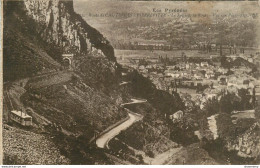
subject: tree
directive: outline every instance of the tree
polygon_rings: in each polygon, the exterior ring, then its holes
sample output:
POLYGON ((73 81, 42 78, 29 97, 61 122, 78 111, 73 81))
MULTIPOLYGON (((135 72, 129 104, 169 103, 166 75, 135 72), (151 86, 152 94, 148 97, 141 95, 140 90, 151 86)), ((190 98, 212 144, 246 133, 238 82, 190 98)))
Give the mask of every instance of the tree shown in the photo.
POLYGON ((220 105, 217 98, 214 97, 214 98, 208 100, 205 105, 205 110, 207 114, 207 116, 210 116, 215 114, 219 112, 220 108, 220 105))
POLYGON ((240 107, 241 109, 239 110, 245 110, 251 107, 250 102, 251 95, 250 97, 249 93, 247 89, 239 89, 238 91, 238 95, 239 95, 241 99, 240 104, 241 105, 240 107))
POLYGON ((199 71, 203 74, 204 77, 206 73, 206 71, 205 70, 203 70, 199 71))
POLYGON ((253 108, 255 108, 256 104, 256 95, 255 86, 253 89, 252 103, 253 108))
POLYGON ((148 156, 152 158, 156 157, 155 156, 153 152, 149 150, 147 153, 147 157, 148 156))
POLYGON ((258 122, 260 122, 260 106, 258 105, 255 109, 255 116, 258 122))
POLYGON ((229 69, 231 68, 229 68, 226 74, 228 76, 234 74, 234 72, 229 69))
POLYGON ((220 108, 221 112, 227 113, 231 113, 234 109, 232 101, 233 100, 235 95, 233 94, 228 93, 228 94, 223 96, 220 101, 220 108))
POLYGON ((221 65, 222 67, 230 69, 229 66, 229 64, 225 55, 222 56, 220 62, 221 60, 221 65))
POLYGON ((139 63, 139 67, 141 65, 147 66, 148 64, 148 62, 144 59, 140 59, 139 63))

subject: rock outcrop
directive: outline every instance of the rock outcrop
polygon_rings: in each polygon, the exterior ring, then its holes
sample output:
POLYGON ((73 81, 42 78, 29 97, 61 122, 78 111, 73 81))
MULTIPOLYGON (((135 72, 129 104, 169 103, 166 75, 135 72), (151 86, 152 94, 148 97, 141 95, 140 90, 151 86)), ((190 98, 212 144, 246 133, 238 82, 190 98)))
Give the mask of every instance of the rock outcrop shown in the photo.
POLYGON ((22 1, 3 1, 4 27, 3 33, 4 39, 4 46, 3 50, 4 54, 4 80, 13 80, 20 79, 51 71, 56 71, 61 69, 62 54, 67 53, 74 54, 77 61, 73 62, 82 62, 85 56, 95 57, 99 57, 107 59, 114 65, 116 65, 116 59, 114 55, 114 49, 103 35, 97 30, 86 23, 81 16, 74 12, 72 0, 68 0, 64 1, 60 0, 26 0, 22 1))
POLYGON ((24 0, 24 6, 26 14, 34 20, 40 25, 37 31, 42 39, 47 42, 58 46, 62 48, 63 52, 71 53, 70 52, 81 54, 87 54, 91 52, 101 55, 105 56, 109 59, 115 61, 114 53, 113 48, 107 40, 97 30, 93 28, 84 21, 81 16, 74 12, 72 0, 65 1, 57 0, 24 0))

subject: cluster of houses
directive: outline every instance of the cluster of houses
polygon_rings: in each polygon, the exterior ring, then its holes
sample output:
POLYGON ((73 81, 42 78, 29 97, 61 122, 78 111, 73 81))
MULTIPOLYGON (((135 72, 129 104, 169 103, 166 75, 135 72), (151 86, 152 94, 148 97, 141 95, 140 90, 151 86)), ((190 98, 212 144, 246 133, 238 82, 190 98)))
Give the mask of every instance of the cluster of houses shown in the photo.
POLYGON ((255 62, 256 58, 258 55, 251 55, 253 54, 246 56, 243 54, 235 54, 237 55, 233 55, 225 56, 228 58, 233 61, 237 59, 237 58, 241 58, 248 61, 248 62, 253 63, 255 62))
POLYGON ((202 91, 191 96, 195 99, 199 99, 198 104, 203 108, 203 104, 209 99, 217 96, 221 92, 232 92, 238 95, 238 90, 243 88, 248 90, 251 95, 253 94, 253 90, 260 93, 259 84, 260 86, 260 81, 256 79, 250 75, 252 70, 251 68, 244 66, 235 67, 228 69, 226 69, 218 65, 212 64, 208 62, 204 61, 199 63, 187 62, 179 62, 178 64, 170 66, 165 66, 159 63, 154 63, 147 65, 133 65, 143 76, 148 77, 156 86, 159 89, 171 92, 174 90, 178 90, 178 88, 187 88, 196 89, 199 87, 205 87, 202 91))

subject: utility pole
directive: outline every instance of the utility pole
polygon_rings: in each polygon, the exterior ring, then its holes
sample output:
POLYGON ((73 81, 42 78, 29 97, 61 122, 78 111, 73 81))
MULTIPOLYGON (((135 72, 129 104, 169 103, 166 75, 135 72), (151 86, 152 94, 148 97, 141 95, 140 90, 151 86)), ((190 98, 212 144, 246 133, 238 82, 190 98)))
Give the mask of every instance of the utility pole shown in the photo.
POLYGON ((222 56, 222 44, 220 44, 220 56, 222 56))
MULTIPOLYGON (((10 114, 10 112, 14 109, 13 106, 12 102, 9 96, 8 92, 6 92, 6 96, 9 102, 11 107, 10 111, 7 111, 8 115, 7 114, 8 118, 8 122, 9 122, 10 114)), ((8 109, 7 108, 7 110, 8 110, 8 109)))
POLYGON ((12 102, 8 93, 7 91, 6 93, 7 97, 11 106, 11 110, 15 109, 13 107, 13 106, 12 102))
POLYGON ((9 111, 8 107, 6 103, 7 103, 7 102, 6 98, 7 100, 6 95, 5 97, 3 92, 3 111, 6 110, 7 114, 7 121, 9 121, 9 111))

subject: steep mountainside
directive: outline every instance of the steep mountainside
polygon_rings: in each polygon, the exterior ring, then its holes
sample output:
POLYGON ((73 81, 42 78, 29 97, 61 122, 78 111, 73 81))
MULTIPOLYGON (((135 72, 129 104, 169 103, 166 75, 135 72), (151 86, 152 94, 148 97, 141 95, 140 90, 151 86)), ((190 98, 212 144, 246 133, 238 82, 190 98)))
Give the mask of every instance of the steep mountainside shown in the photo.
POLYGON ((150 80, 139 74, 135 71, 127 70, 127 75, 124 79, 121 75, 122 68, 117 64, 112 46, 98 31, 87 24, 73 9, 73 2, 69 0, 65 1, 57 0, 26 0, 22 1, 4 1, 4 110, 3 114, 4 132, 4 164, 13 164, 99 164, 132 163, 140 164, 149 163, 149 159, 155 156, 152 163, 156 163, 174 149, 176 153, 181 147, 170 139, 171 132, 164 117, 184 108, 181 100, 177 92, 172 95, 164 91, 157 90, 150 80), (128 119, 128 111, 121 103, 129 103, 131 98, 137 98, 146 99, 148 104, 131 107, 126 107, 142 116, 143 120, 135 124, 116 138, 112 137, 111 145, 112 149, 98 148, 94 142, 95 138, 110 129, 115 125, 128 119), (32 126, 25 128, 10 119, 10 110, 20 110, 32 116, 32 126), (73 65, 69 68, 65 66, 62 57, 63 52, 74 54, 73 65), (123 146, 128 146, 130 153, 127 159, 120 157, 118 153, 125 152, 123 146), (41 152, 46 155, 40 160, 34 158, 35 150, 38 158, 41 152), (124 80, 129 81, 129 85, 120 85, 124 80), (36 147, 34 149, 26 149, 30 146, 36 147), (137 155, 132 151, 143 154, 137 155), (142 162, 145 157, 148 161, 142 162), (16 142, 21 139, 20 144, 16 142), (42 142, 46 145, 38 144, 42 142))
MULTIPOLYGON (((108 41, 95 29, 91 27, 78 15, 73 10, 73 5, 72 1, 24 1, 4 1, 4 79, 6 83, 4 87, 5 96, 4 101, 5 106, 4 111, 5 137, 4 141, 5 155, 4 162, 9 164, 13 163, 36 164, 58 164, 63 162, 47 162, 47 159, 37 162, 29 152, 25 151, 26 157, 21 153, 22 149, 17 152, 15 149, 21 145, 28 146, 32 145, 38 147, 37 151, 46 151, 43 146, 39 146, 38 142, 30 139, 21 143, 8 143, 8 139, 12 138, 12 129, 7 126, 17 127, 18 133, 14 136, 15 140, 19 139, 21 127, 10 120, 9 115, 11 110, 20 110, 25 111, 33 117, 33 126, 27 129, 28 133, 33 135, 44 134, 39 137, 46 136, 44 143, 49 144, 53 144, 57 147, 56 152, 49 152, 46 156, 54 159, 59 158, 65 158, 63 163, 82 164, 107 163, 109 162, 104 155, 96 150, 92 152, 86 146, 89 140, 108 127, 126 117, 127 113, 118 105, 122 100, 119 90, 115 88, 118 85, 119 71, 115 61, 114 52, 108 41), (75 64, 72 70, 67 69, 63 66, 62 57, 62 53, 70 53, 75 55, 73 60, 75 64)), ((26 136, 27 139, 31 136, 26 136)))
POLYGON ((48 55, 57 61, 61 61, 61 55, 64 53, 71 53, 77 56, 82 55, 86 55, 90 53, 100 54, 112 61, 115 61, 114 50, 107 40, 98 31, 87 24, 80 15, 76 14, 73 9, 73 1, 62 1, 58 0, 42 1, 37 1, 28 0, 24 1, 5 1, 4 4, 4 54, 4 79, 9 80, 20 78, 32 75, 37 72, 46 71, 50 69, 58 69, 61 67, 54 61, 48 57, 48 55), (20 71, 20 75, 16 73, 20 71))
POLYGON ((114 60, 113 49, 109 44, 109 43, 98 31, 87 24, 81 17, 81 16, 75 13, 73 7, 73 1, 62 1, 58 0, 40 1, 25 0, 24 3, 27 11, 27 15, 34 19, 36 21, 41 24, 42 28, 38 30, 42 38, 48 42, 54 43, 60 47, 63 47, 63 51, 68 51, 73 50, 82 53, 87 53, 95 49, 101 49, 106 56, 114 60))

